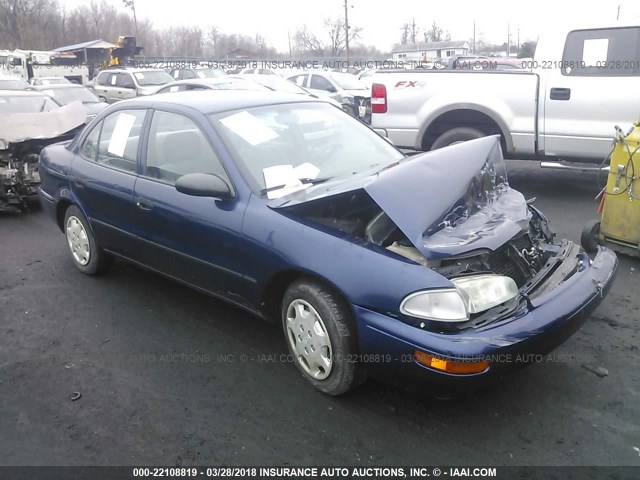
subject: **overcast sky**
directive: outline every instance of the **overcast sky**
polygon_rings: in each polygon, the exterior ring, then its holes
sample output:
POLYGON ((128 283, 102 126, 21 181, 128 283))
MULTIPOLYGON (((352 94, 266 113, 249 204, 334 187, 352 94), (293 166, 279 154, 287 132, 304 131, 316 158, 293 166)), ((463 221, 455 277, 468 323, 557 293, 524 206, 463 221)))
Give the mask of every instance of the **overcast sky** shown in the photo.
MULTIPOLYGON (((415 18, 417 25, 427 28, 435 20, 446 30, 450 30, 453 40, 467 40, 472 38, 475 18, 477 35, 489 43, 504 43, 507 39, 507 24, 511 24, 512 42, 516 42, 519 28, 521 42, 537 38, 540 33, 558 23, 615 21, 619 4, 621 17, 640 20, 640 0, 455 0, 349 0, 349 20, 352 25, 362 28, 361 41, 365 44, 373 45, 384 51, 389 51, 394 43, 399 43, 402 24, 415 18)), ((297 27, 304 24, 318 34, 322 34, 323 18, 344 16, 344 0, 181 0, 175 1, 135 0, 138 18, 150 18, 156 26, 195 25, 205 28, 210 25, 217 25, 222 33, 262 34, 270 44, 282 51, 288 50, 287 30, 294 34, 297 27)), ((58 0, 70 9, 89 0, 58 0)), ((106 0, 124 9, 122 0, 106 0)))

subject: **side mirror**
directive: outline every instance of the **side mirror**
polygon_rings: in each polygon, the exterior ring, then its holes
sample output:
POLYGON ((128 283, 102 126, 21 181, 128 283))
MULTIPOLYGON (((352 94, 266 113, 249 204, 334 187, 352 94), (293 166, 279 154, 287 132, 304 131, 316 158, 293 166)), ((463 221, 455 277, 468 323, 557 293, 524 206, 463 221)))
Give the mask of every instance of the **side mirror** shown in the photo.
POLYGON ((327 88, 326 92, 327 91, 331 93, 336 93, 337 91, 337 89, 332 85, 328 87, 327 88))
POLYGON ((233 193, 229 184, 218 175, 199 173, 194 173, 181 176, 176 180, 175 187, 177 191, 190 196, 211 197, 221 199, 229 199, 234 197, 233 193))

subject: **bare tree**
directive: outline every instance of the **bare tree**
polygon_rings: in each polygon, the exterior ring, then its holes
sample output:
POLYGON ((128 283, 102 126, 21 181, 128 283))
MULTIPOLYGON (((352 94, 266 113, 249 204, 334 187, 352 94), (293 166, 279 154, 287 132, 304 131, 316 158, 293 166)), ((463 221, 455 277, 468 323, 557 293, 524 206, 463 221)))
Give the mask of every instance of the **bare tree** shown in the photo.
MULTIPOLYGON (((346 45, 345 24, 342 18, 335 19, 327 18, 324 22, 326 33, 328 38, 326 42, 314 34, 308 31, 306 25, 297 31, 294 37, 297 47, 304 52, 310 52, 320 56, 338 57, 345 51, 346 45)), ((349 27, 349 41, 350 43, 359 38, 362 29, 358 27, 349 27)))
POLYGON ((427 31, 424 32, 425 42, 439 42, 443 40, 443 29, 439 26, 435 20, 434 20, 432 24, 427 31))
POLYGON ((409 32, 410 26, 408 23, 404 23, 402 27, 401 28, 402 33, 401 34, 401 39, 400 44, 404 45, 409 43, 409 32))

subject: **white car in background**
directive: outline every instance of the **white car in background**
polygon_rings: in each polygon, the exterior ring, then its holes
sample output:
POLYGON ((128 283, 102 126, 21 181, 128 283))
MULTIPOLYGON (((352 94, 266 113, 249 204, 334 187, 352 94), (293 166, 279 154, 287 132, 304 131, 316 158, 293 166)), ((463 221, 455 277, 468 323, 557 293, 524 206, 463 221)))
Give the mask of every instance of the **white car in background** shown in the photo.
POLYGON ((321 98, 330 98, 338 102, 345 111, 367 123, 371 122, 371 90, 366 83, 360 81, 352 74, 319 70, 312 70, 301 72, 289 78, 289 80, 302 87, 321 98))

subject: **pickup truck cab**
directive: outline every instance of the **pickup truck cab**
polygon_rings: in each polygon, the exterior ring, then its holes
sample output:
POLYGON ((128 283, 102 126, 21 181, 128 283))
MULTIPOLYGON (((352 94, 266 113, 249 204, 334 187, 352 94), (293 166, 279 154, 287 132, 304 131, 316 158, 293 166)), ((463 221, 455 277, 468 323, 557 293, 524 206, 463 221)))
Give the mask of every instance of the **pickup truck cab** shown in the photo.
POLYGON ((500 71, 496 69, 424 70, 400 70, 375 72, 372 88, 372 127, 399 147, 425 151, 487 135, 500 134, 505 154, 511 158, 557 158, 586 161, 602 161, 610 150, 616 124, 624 128, 640 118, 640 102, 636 101, 640 84, 640 24, 631 24, 617 23, 613 26, 556 29, 538 40, 534 60, 523 60, 524 70, 500 71))

